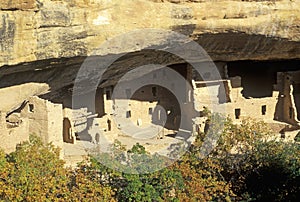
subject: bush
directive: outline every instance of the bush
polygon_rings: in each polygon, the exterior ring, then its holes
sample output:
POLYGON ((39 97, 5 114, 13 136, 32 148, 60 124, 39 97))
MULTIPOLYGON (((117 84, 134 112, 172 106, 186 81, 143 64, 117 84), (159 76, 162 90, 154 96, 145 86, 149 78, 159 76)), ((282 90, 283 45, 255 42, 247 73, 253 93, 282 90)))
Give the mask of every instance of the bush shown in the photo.
MULTIPOLYGON (((95 158, 91 157, 73 170, 64 168, 64 163, 59 157, 59 149, 50 144, 43 144, 39 138, 31 136, 29 142, 18 145, 15 152, 7 155, 0 149, 0 201, 7 201, 255 201, 295 201, 300 197, 300 143, 290 143, 270 141, 265 140, 271 134, 266 124, 249 119, 243 120, 242 125, 234 125, 231 120, 218 115, 209 114, 211 131, 221 131, 218 144, 208 156, 203 156, 203 144, 206 134, 200 134, 194 143, 180 160, 165 168, 155 172, 148 173, 145 171, 151 171, 159 166, 170 165, 166 158, 156 155, 150 155, 141 144, 137 144, 127 151, 121 143, 117 141, 113 144, 112 154, 103 154, 95 158), (132 170, 137 174, 128 174, 118 171, 119 168, 132 170), (105 163, 109 168, 99 162, 105 163)), ((214 139, 217 134, 211 134, 214 139)))
POLYGON ((231 183, 232 190, 236 195, 235 200, 276 201, 295 201, 300 193, 299 187, 300 163, 300 145, 296 143, 287 143, 280 141, 266 141, 271 134, 266 124, 262 122, 256 122, 250 119, 246 119, 239 125, 235 125, 228 121, 225 125, 224 131, 220 139, 219 144, 210 157, 217 160, 222 168, 222 175, 226 181, 231 183))
POLYGON ((116 191, 116 199, 119 201, 173 201, 178 199, 177 194, 184 186, 183 178, 180 171, 168 168, 165 168, 156 172, 147 172, 157 169, 156 167, 164 163, 162 157, 155 155, 151 155, 145 151, 144 147, 138 143, 125 153, 124 146, 120 144, 121 143, 116 141, 111 151, 115 151, 111 154, 103 154, 90 159, 92 163, 86 169, 95 172, 94 176, 99 176, 116 191), (128 174, 110 169, 116 167, 121 168, 118 166, 123 166, 124 169, 129 169, 130 173, 137 173, 135 174, 128 174), (103 162, 111 167, 107 168, 99 162, 103 162), (100 160, 98 163, 97 159, 100 160))
MULTIPOLYGON (((39 201, 52 200, 66 198, 68 193, 66 173, 64 167, 63 169, 64 162, 59 159, 59 150, 50 144, 44 145, 38 137, 31 136, 29 142, 18 145, 16 151, 6 156, 6 166, 1 168, 2 178, 5 182, 1 190, 1 199, 11 201, 39 201)), ((2 156, 2 162, 3 160, 3 154, 2 156)))
POLYGON ((249 161, 242 162, 244 165, 241 170, 244 178, 245 187, 242 191, 249 193, 250 196, 258 201, 297 201, 297 199, 300 195, 300 144, 277 142, 271 141, 269 142, 258 142, 253 153, 249 157, 249 161), (252 165, 250 167, 246 164, 252 165))
POLYGON ((99 179, 89 175, 88 171, 83 170, 72 171, 64 168, 64 162, 59 157, 60 150, 51 144, 43 144, 41 140, 35 136, 31 136, 29 142, 25 142, 17 146, 16 151, 10 154, 6 155, 0 150, 0 200, 7 201, 83 201, 81 200, 90 201, 100 200, 105 201, 111 201, 113 193, 109 187, 104 186, 97 181, 99 179))

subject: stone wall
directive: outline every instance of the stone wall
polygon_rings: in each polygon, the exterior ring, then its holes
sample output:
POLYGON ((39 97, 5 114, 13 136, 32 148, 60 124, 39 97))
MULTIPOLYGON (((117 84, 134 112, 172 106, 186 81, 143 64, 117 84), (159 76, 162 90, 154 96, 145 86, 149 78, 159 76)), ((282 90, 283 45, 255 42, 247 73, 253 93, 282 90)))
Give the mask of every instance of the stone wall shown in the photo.
POLYGON ((27 133, 31 134, 36 135, 41 138, 44 143, 48 143, 48 120, 46 100, 43 100, 37 97, 30 97, 27 104, 23 110, 21 112, 21 116, 24 117, 28 117, 29 121, 29 132, 27 133))
POLYGON ((130 120, 136 125, 143 127, 147 127, 150 123, 160 125, 165 124, 165 127, 171 130, 178 130, 181 117, 180 106, 179 102, 173 94, 168 90, 159 86, 153 85, 149 85, 151 86, 146 86, 142 88, 135 92, 129 103, 128 109, 130 110, 131 114, 130 120), (164 116, 166 120, 164 124, 162 121, 164 116), (152 93, 155 88, 155 95, 152 93))
POLYGON ((298 115, 297 119, 300 120, 300 71, 296 71, 298 72, 294 72, 292 73, 293 79, 293 85, 292 83, 293 87, 293 96, 296 108, 297 108, 297 115, 298 115))
MULTIPOLYGON (((291 72, 284 73, 279 71, 277 78, 276 84, 273 85, 272 95, 260 97, 249 97, 245 96, 245 90, 242 85, 242 81, 244 78, 238 76, 227 79, 215 81, 210 81, 206 82, 202 81, 195 82, 196 86, 194 93, 196 110, 203 110, 203 107, 207 107, 214 112, 220 112, 229 116, 234 122, 239 123, 244 118, 250 117, 270 123, 276 120, 284 122, 289 124, 296 125, 300 122, 297 117, 297 110, 299 110, 298 100, 297 100, 299 93, 293 93, 293 87, 292 83, 297 83, 298 74, 294 73, 295 81, 293 81, 291 72), (226 95, 221 95, 222 91, 220 89, 224 86, 226 95), (224 102, 224 98, 227 100, 224 102)), ((252 85, 252 92, 257 91, 261 87, 258 82, 258 85, 252 85)), ((255 83, 255 79, 252 81, 255 83)))
POLYGON ((299 121, 297 118, 297 110, 293 94, 293 86, 292 84, 293 82, 291 74, 288 72, 284 72, 286 73, 278 73, 277 77, 278 77, 279 81, 276 87, 279 91, 280 93, 278 97, 278 102, 276 110, 275 119, 277 120, 286 122, 294 125, 298 123, 299 121))
POLYGON ((63 134, 62 136, 63 128, 63 112, 62 105, 60 104, 55 104, 48 101, 46 101, 47 111, 46 110, 48 123, 47 126, 48 126, 48 130, 47 134, 48 138, 47 142, 51 142, 56 146, 63 148, 63 134))
POLYGON ((13 11, 16 10, 24 10, 37 9, 37 6, 38 4, 36 0, 4 0, 0 2, 0 8, 3 10, 13 11))
POLYGON ((62 137, 63 129, 63 112, 61 104, 54 104, 48 101, 35 96, 28 98, 28 102, 24 108, 21 112, 21 116, 28 118, 29 125, 29 129, 27 134, 32 134, 36 135, 41 138, 44 143, 48 143, 52 142, 56 146, 62 148, 63 140, 63 135, 62 137))
MULTIPOLYGON (((147 127, 151 124, 163 126, 168 129, 177 131, 181 125, 182 128, 191 130, 191 120, 196 115, 193 104, 193 98, 191 84, 192 73, 191 68, 184 64, 177 65, 173 65, 167 68, 163 68, 147 72, 143 72, 141 76, 138 71, 129 75, 136 77, 133 81, 129 79, 129 81, 123 81, 113 88, 109 87, 103 89, 103 98, 97 99, 97 103, 103 101, 105 117, 103 116, 105 120, 102 124, 103 129, 107 127, 106 119, 111 120, 113 128, 121 129, 125 127, 129 127, 130 124, 143 128, 147 127), (174 73, 167 72, 169 71, 174 73)), ((95 111, 101 111, 100 109, 95 111)))
POLYGON ((230 91, 231 102, 226 104, 226 110, 231 118, 237 122, 242 119, 245 118, 250 117, 258 120, 262 120, 266 122, 272 122, 274 119, 278 97, 279 93, 275 91, 271 94, 273 95, 269 97, 257 98, 252 98, 248 99, 242 96, 241 91, 242 93, 243 87, 238 87, 240 88, 231 88, 230 91))
POLYGON ((24 83, 26 84, 22 84, 3 88, 0 88, 0 111, 7 112, 9 112, 17 108, 26 100, 31 96, 38 95, 44 93, 45 93, 49 90, 49 86, 47 84, 33 83, 24 83))
POLYGON ((15 151, 17 144, 24 142, 29 140, 29 132, 28 134, 29 128, 29 123, 27 118, 22 118, 22 119, 21 123, 16 126, 11 127, 11 126, 7 124, 6 119, 6 113, 0 112, 0 137, 1 141, 0 148, 4 150, 5 152, 9 153, 15 151))

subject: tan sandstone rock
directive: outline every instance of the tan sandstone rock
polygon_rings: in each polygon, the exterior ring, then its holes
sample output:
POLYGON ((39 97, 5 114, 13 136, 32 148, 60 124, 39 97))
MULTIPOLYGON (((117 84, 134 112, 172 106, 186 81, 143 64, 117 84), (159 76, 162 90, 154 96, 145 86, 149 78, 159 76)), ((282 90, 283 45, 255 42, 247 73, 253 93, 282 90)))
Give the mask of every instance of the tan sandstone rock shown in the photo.
MULTIPOLYGON (((112 38, 134 30, 148 28, 172 30, 187 35, 199 43, 209 54, 215 60, 222 60, 226 61, 246 59, 264 60, 269 59, 299 59, 300 48, 299 44, 300 36, 300 29, 299 25, 300 19, 300 0, 292 1, 288 0, 276 1, 237 1, 229 0, 207 1, 200 2, 196 1, 182 1, 175 3, 164 1, 136 0, 132 1, 126 0, 44 0, 37 1, 29 0, 2 0, 0 4, 1 9, 0 14, 0 66, 54 58, 81 56, 88 56, 105 41, 112 38)), ((144 47, 140 44, 136 45, 136 50, 144 48, 151 44, 145 43, 144 47)), ((113 50, 107 50, 104 54, 119 52, 118 48, 113 50)))

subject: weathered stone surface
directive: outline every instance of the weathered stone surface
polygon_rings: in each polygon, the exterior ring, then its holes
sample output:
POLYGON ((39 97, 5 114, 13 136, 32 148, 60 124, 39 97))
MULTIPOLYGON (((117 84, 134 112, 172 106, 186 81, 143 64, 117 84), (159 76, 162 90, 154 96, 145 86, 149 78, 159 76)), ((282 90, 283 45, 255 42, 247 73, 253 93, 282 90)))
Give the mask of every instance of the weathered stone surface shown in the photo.
POLYGON ((35 0, 4 0, 0 2, 0 6, 1 10, 21 10, 36 9, 37 7, 37 1, 35 0))
POLYGON ((2 52, 7 51, 7 52, 11 51, 14 44, 15 29, 16 27, 15 22, 11 19, 9 19, 9 15, 7 14, 3 14, 1 17, 1 28, 0 35, 1 41, 0 48, 2 52))
POLYGON ((5 113, 12 111, 16 109, 26 100, 31 96, 38 95, 46 93, 49 89, 48 85, 44 84, 34 83, 26 83, 28 84, 16 85, 11 87, 3 88, 0 89, 0 97, 2 98, 0 101, 0 111, 3 112, 7 112, 5 113))
MULTIPOLYGON (((137 0, 133 1, 115 0, 42 0, 38 1, 32 0, 2 0, 0 4, 1 9, 0 14, 0 66, 54 58, 85 56, 92 55, 95 49, 107 40, 138 29, 154 28, 172 30, 182 33, 199 42, 214 60, 222 60, 226 61, 250 59, 260 60, 277 59, 300 59, 299 47, 300 33, 300 0, 264 1, 235 1, 231 0, 207 1, 179 1, 173 4, 167 1, 137 0)), ((116 49, 101 51, 103 55, 112 53, 131 52, 131 49, 122 49, 121 44, 116 44, 116 49)), ((144 40, 145 44, 135 44, 134 51, 140 50, 154 44, 148 44, 144 34, 136 37, 144 40)), ((156 45, 164 46, 164 41, 158 40, 156 45)))

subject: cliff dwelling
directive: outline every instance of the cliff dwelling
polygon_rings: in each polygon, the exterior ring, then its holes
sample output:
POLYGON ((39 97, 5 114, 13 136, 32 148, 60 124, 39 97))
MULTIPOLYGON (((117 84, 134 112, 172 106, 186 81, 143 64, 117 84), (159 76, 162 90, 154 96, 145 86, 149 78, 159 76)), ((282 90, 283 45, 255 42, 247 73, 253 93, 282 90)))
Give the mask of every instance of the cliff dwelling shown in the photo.
POLYGON ((265 1, 250 2, 246 1, 230 1, 230 8, 221 3, 212 7, 211 2, 171 1, 142 1, 138 8, 135 1, 54 1, 13 1, 15 5, 6 0, 0 2, 0 122, 1 146, 7 152, 13 151, 18 143, 28 140, 30 134, 36 134, 46 143, 50 142, 62 148, 61 155, 66 159, 86 144, 92 146, 121 140, 129 147, 139 141, 151 152, 159 151, 161 146, 183 142, 193 138, 194 133, 205 131, 206 119, 203 114, 206 109, 216 112, 220 110, 235 123, 240 123, 245 118, 249 117, 264 121, 274 127, 277 135, 299 133, 300 109, 300 77, 299 2, 282 0, 272 3, 265 1), (207 68, 201 75, 194 69, 192 64, 207 68), (197 51, 191 48, 183 51, 183 47, 190 48, 193 43, 197 44, 202 51, 197 51), (84 65, 91 66, 90 72, 79 72, 84 65), (212 74, 214 67, 217 71, 217 78, 212 74), (127 13, 132 10, 136 11, 133 16, 127 13), (189 61, 179 55, 187 56, 189 61))
POLYGON ((226 73, 223 76, 224 79, 220 81, 211 81, 209 87, 207 87, 203 81, 195 81, 196 88, 195 93, 199 100, 202 95, 210 91, 205 88, 206 87, 211 89, 218 88, 221 82, 226 86, 226 100, 219 100, 219 95, 217 90, 209 92, 216 92, 215 100, 211 100, 207 99, 209 96, 205 99, 206 104, 202 103, 200 107, 211 105, 213 103, 220 105, 226 105, 226 111, 233 120, 237 121, 244 117, 251 117, 263 120, 269 122, 276 120, 298 126, 299 120, 298 110, 299 112, 298 93, 297 87, 299 82, 299 63, 296 61, 277 61, 279 62, 267 61, 262 62, 254 61, 238 61, 236 62, 229 62, 223 66, 226 73))
MULTIPOLYGON (((143 87, 130 86, 130 81, 123 81, 119 87, 111 82, 103 82, 96 90, 94 107, 87 105, 77 108, 72 108, 72 87, 64 88, 55 92, 49 92, 49 86, 32 83, 20 84, 13 87, 2 88, 0 92, 6 94, 10 93, 10 104, 1 110, 1 135, 6 138, 2 146, 8 151, 13 151, 16 144, 29 138, 29 134, 38 134, 44 142, 51 142, 57 146, 64 148, 84 142, 101 145, 101 141, 112 142, 116 139, 121 139, 130 146, 135 141, 147 143, 164 144, 172 138, 174 142, 189 138, 188 134, 199 130, 204 132, 205 122, 201 114, 204 108, 214 109, 214 105, 226 108, 225 112, 234 122, 238 123, 245 118, 249 117, 264 121, 270 124, 281 125, 279 133, 299 130, 299 115, 300 105, 299 100, 300 70, 299 61, 293 60, 291 61, 242 61, 224 62, 216 61, 215 64, 221 75, 221 79, 204 81, 188 64, 184 63, 175 64, 146 73, 134 79, 134 84, 139 83, 143 87), (173 78, 169 78, 165 71, 168 67, 184 79, 183 84, 173 78), (145 81, 154 79, 161 80, 168 80, 168 86, 161 86, 153 84, 148 85, 145 81), (179 100, 171 91, 176 88, 183 88, 179 90, 185 94, 179 100), (40 98, 26 91, 29 85, 37 95, 42 94, 40 98), (10 89, 18 88, 18 94, 10 89), (222 83, 224 90, 219 90, 222 83), (133 126, 141 129, 142 133, 133 126), (118 89, 119 93, 115 93, 118 89)), ((83 94, 84 98, 90 94, 83 94)))

